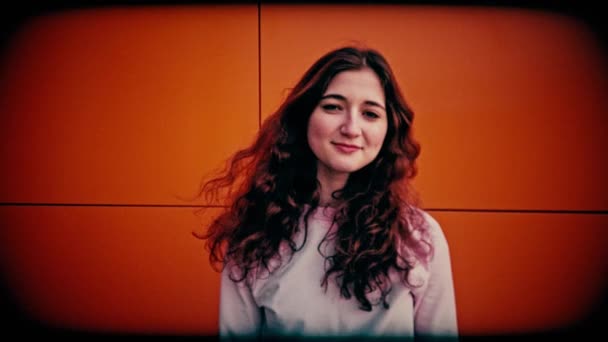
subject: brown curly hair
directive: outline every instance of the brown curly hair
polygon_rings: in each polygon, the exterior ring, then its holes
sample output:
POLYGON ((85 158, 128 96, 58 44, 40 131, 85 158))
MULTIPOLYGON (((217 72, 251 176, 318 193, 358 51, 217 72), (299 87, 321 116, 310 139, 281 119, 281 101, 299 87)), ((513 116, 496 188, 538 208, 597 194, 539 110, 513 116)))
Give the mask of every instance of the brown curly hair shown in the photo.
POLYGON ((217 201, 219 192, 227 189, 230 206, 212 221, 206 233, 196 236, 205 240, 212 265, 224 265, 228 259, 239 268, 238 277, 231 275, 233 281, 244 281, 260 267, 270 272, 269 261, 275 257, 282 263, 279 247, 285 243, 290 249, 290 257, 305 245, 308 217, 319 206, 320 196, 316 159, 307 142, 308 120, 333 78, 342 71, 369 68, 379 76, 385 94, 388 123, 387 133, 379 154, 371 163, 350 175, 344 187, 331 195, 339 203, 333 221, 338 228, 320 243, 335 243, 335 254, 326 256, 327 271, 320 285, 327 287, 329 278, 333 275, 343 297, 356 296, 362 310, 371 311, 373 303, 367 298, 370 292, 380 290, 380 302, 387 308, 386 296, 391 290, 388 270, 393 269, 402 272, 402 280, 408 283, 409 270, 419 261, 426 262, 432 253, 427 224, 420 210, 416 209, 418 201, 409 181, 418 173, 415 161, 420 152, 420 146, 412 137, 412 123, 414 115, 404 99, 391 69, 385 58, 375 50, 352 47, 344 47, 325 54, 309 68, 275 113, 266 119, 252 145, 235 153, 228 161, 222 174, 202 184, 199 195, 217 201), (298 247, 292 238, 300 229, 304 230, 304 243, 298 247), (304 214, 304 228, 298 225, 304 214))

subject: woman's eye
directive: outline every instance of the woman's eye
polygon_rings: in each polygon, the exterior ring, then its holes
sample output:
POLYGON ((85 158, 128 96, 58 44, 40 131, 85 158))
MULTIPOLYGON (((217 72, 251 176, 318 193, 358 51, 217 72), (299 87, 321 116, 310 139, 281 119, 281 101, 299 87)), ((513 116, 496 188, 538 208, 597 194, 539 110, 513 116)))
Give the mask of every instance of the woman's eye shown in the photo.
POLYGON ((366 112, 362 113, 366 116, 370 118, 379 118, 380 116, 374 112, 366 111, 366 112))
POLYGON ((340 110, 340 107, 338 105, 330 104, 326 104, 322 106, 323 109, 329 111, 333 111, 340 110))

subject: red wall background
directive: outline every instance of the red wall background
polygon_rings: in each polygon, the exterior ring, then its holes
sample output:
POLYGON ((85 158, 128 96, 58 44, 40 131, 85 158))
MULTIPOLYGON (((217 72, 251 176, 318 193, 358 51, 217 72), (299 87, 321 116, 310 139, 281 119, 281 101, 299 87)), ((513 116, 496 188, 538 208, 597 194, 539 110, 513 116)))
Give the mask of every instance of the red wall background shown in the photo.
POLYGON ((0 163, 0 269, 12 300, 32 319, 48 326, 92 332, 213 335, 217 333, 219 277, 210 267, 201 242, 190 233, 204 230, 194 210, 210 203, 183 199, 195 194, 202 176, 219 166, 230 153, 252 141, 262 120, 276 109, 288 89, 315 59, 332 48, 355 42, 380 50, 391 63, 405 96, 415 112, 415 135, 423 146, 415 185, 426 209, 441 223, 451 248, 460 330, 465 335, 527 334, 573 326, 586 318, 605 295, 608 269, 608 155, 605 150, 608 140, 608 73, 600 43, 584 23, 570 16, 538 10, 462 6, 264 5, 148 6, 93 8, 55 12, 31 18, 12 35, 0 63, 0 163))

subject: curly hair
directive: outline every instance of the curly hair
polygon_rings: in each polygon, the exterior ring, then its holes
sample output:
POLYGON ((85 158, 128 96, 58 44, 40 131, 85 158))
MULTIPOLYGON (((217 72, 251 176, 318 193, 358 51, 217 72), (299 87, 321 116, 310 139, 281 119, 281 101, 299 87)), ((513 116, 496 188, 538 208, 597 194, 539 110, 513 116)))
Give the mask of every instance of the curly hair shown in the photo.
POLYGON ((409 283, 408 274, 418 261, 426 262, 433 252, 426 221, 417 207, 418 199, 409 181, 417 174, 416 160, 420 152, 420 146, 412 137, 413 112, 406 104, 389 64, 381 54, 372 49, 345 47, 326 53, 308 69, 274 114, 266 119, 252 145, 235 153, 228 161, 222 173, 201 186, 199 196, 205 195, 207 199, 217 200, 220 190, 226 189, 230 205, 211 222, 206 233, 197 236, 205 241, 211 263, 216 269, 218 264, 226 265, 227 259, 239 269, 238 276, 231 273, 231 279, 237 282, 245 280, 260 268, 271 271, 269 261, 276 257, 283 264, 279 249, 282 244, 289 246, 291 256, 303 247, 306 240, 308 216, 319 206, 320 196, 316 159, 307 142, 308 120, 333 78, 342 71, 369 68, 379 76, 385 96, 388 124, 387 133, 379 154, 371 163, 350 175, 344 187, 331 195, 338 204, 333 224, 338 227, 320 243, 335 243, 335 254, 326 256, 326 272, 319 286, 326 286, 333 275, 342 297, 347 298, 356 297, 362 310, 371 311, 373 304, 367 296, 374 291, 380 291, 380 302, 388 309, 386 298, 391 289, 389 271, 393 269, 402 273, 402 281, 409 283), (294 235, 304 229, 304 243, 298 247, 294 240, 294 235), (304 214, 304 228, 298 225, 304 214))

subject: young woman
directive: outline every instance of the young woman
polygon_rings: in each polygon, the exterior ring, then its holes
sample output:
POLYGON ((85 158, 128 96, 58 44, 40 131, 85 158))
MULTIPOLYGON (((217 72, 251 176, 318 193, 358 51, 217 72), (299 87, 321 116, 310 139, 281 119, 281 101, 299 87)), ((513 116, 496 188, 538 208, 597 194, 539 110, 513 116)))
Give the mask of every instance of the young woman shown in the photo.
POLYGON ((376 50, 345 47, 326 53, 308 69, 277 111, 265 121, 254 143, 233 156, 222 175, 205 183, 200 194, 216 195, 224 188, 230 190, 230 206, 212 222, 205 236, 212 264, 222 264, 220 311, 220 337, 249 337, 412 336, 457 336, 457 325, 453 284, 448 245, 438 222, 418 207, 410 182, 416 173, 415 161, 421 149, 411 134, 413 113, 405 102, 389 64, 376 50))

